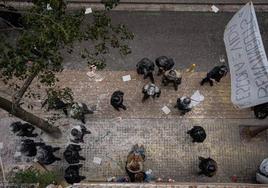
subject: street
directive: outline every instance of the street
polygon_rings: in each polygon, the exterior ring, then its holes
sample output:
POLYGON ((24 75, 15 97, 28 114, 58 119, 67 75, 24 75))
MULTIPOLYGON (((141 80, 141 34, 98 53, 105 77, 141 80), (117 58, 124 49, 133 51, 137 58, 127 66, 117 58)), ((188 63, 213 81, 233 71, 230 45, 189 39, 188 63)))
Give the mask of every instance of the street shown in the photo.
MULTIPOLYGON (((125 175, 124 167, 127 155, 133 145, 137 143, 144 145, 146 150, 145 170, 151 169, 154 176, 166 180, 170 178, 178 182, 216 182, 227 183, 232 182, 232 176, 237 176, 237 182, 246 183, 255 183, 255 173, 261 161, 267 157, 268 152, 266 132, 248 143, 240 139, 240 124, 264 125, 268 120, 256 120, 253 113, 250 109, 238 110, 232 104, 230 98, 230 73, 221 82, 212 87, 206 85, 201 87, 199 83, 209 70, 220 63, 219 59, 226 54, 223 39, 224 28, 234 13, 165 12, 112 12, 111 17, 118 22, 127 24, 136 37, 130 44, 133 53, 126 57, 122 57, 117 53, 112 52, 107 57, 107 68, 96 73, 101 79, 97 81, 89 78, 86 74, 89 69, 86 64, 79 56, 78 50, 89 45, 83 42, 72 55, 65 54, 64 70, 59 76, 59 85, 72 88, 75 100, 96 106, 96 112, 92 115, 86 115, 86 126, 93 134, 85 136, 81 154, 87 161, 82 161, 83 167, 80 173, 87 177, 86 181, 106 181, 108 177, 125 175), (164 87, 161 83, 161 78, 156 76, 156 85, 160 86, 162 90, 161 97, 141 103, 143 85, 149 81, 136 74, 135 68, 138 61, 144 57, 148 57, 152 60, 163 55, 171 57, 176 61, 175 68, 184 70, 194 63, 198 66, 195 73, 182 73, 182 83, 176 92, 172 86, 164 87), (204 101, 184 116, 180 116, 178 111, 173 108, 178 97, 192 95, 197 89, 205 97, 204 101), (219 169, 215 177, 198 176, 198 156, 214 158, 217 162, 219 169), (203 126, 207 132, 207 138, 204 143, 192 143, 190 137, 185 133, 195 125, 203 126), (124 102, 127 107, 126 111, 115 111, 110 104, 110 96, 116 90, 122 90, 125 94, 124 102), (170 114, 166 115, 160 109, 165 106, 171 109, 170 114), (131 75, 131 80, 127 82, 122 81, 123 75, 131 75), (101 164, 92 163, 95 156, 102 159, 101 164)), ((2 157, 6 168, 10 168, 16 164, 24 164, 29 159, 15 160, 14 155, 19 139, 14 137, 9 130, 10 122, 17 120, 0 109, 0 142, 4 143, 4 150, 2 157)), ((46 142, 62 148, 56 155, 62 158, 61 162, 56 162, 48 168, 62 172, 68 165, 61 155, 69 142, 69 137, 71 126, 80 123, 61 114, 62 118, 55 123, 63 132, 61 139, 55 140, 44 134, 40 136, 46 142)), ((268 49, 268 13, 260 13, 258 19, 265 48, 268 49)), ((34 101, 33 113, 45 118, 54 112, 44 112, 37 108, 41 106, 40 101, 34 101)), ((6 85, 1 85, 1 92, 8 96, 9 90, 6 85)), ((44 88, 35 87, 36 91, 44 92, 44 88)))

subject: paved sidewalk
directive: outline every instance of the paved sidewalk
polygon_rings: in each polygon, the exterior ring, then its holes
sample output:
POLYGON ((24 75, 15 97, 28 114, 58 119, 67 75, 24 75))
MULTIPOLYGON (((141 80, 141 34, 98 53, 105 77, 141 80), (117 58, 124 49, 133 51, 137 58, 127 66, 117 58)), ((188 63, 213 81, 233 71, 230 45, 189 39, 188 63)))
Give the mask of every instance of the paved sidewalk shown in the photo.
MULTIPOLYGON (((162 95, 154 101, 150 100, 142 104, 141 88, 146 82, 133 71, 128 72, 112 71, 103 71, 98 73, 100 77, 105 78, 100 82, 90 81, 85 72, 70 70, 65 70, 60 76, 60 85, 72 87, 76 99, 87 104, 97 104, 97 113, 87 116, 86 125, 93 134, 85 137, 82 154, 87 160, 83 163, 82 174, 86 176, 88 181, 104 181, 111 176, 121 176, 125 174, 124 167, 126 157, 133 144, 137 143, 144 144, 146 149, 146 169, 152 169, 154 175, 166 179, 171 178, 181 182, 230 182, 233 175, 238 176, 238 182, 254 182, 255 171, 262 160, 267 157, 268 150, 266 133, 249 143, 241 142, 239 134, 239 124, 265 124, 266 121, 255 120, 250 110, 238 110, 233 107, 230 101, 230 81, 228 77, 224 78, 221 83, 212 88, 209 86, 199 87, 199 81, 205 73, 184 74, 182 83, 176 93, 172 87, 162 87, 162 95), (205 97, 205 101, 183 117, 180 117, 178 112, 171 108, 177 97, 186 94, 192 94, 197 88, 205 97), (197 176, 198 168, 198 156, 211 157, 218 162, 219 170, 216 176, 212 178, 197 176), (109 104, 110 96, 115 89, 122 89, 125 93, 125 102, 128 108, 125 112, 116 112, 109 104), (208 136, 205 142, 201 144, 193 144, 186 131, 195 125, 201 125, 206 129, 208 136), (160 109, 164 104, 170 107, 172 111, 170 115, 165 115, 160 109), (128 82, 123 82, 121 76, 131 74, 132 80, 128 82), (103 162, 99 165, 93 163, 93 157, 101 157, 103 162)), ((0 139, 7 147, 3 155, 6 166, 11 166, 16 161, 14 158, 15 148, 19 143, 19 139, 13 137, 7 128, 12 121, 5 113, 0 120, 0 132, 5 134, 0 139)), ((71 119, 63 118, 55 123, 63 130, 64 136, 59 140, 54 140, 42 134, 42 139, 49 143, 62 147, 61 151, 55 155, 61 156, 69 141, 68 137, 71 126, 81 122, 71 119)), ((63 160, 49 167, 62 171, 67 167, 67 163, 63 160)), ((34 109, 34 113, 44 117, 50 115, 34 109)), ((159 83, 159 77, 155 83, 159 83)))

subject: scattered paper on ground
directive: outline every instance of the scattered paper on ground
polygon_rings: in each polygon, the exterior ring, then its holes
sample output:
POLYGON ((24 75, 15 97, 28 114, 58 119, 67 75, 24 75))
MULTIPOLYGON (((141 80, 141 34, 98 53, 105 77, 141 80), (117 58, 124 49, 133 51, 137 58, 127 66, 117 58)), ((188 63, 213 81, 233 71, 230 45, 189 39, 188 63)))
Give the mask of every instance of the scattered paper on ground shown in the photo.
POLYGON ((89 14, 92 13, 92 9, 90 8, 86 8, 85 13, 85 14, 89 14))
POLYGON ((51 8, 50 4, 47 4, 47 10, 52 10, 52 6, 51 8))
POLYGON ((14 157, 20 157, 21 156, 21 152, 16 151, 14 155, 14 157))
POLYGON ((217 13, 219 10, 219 8, 214 5, 212 6, 211 7, 212 11, 215 13, 217 13))
POLYGON ((94 163, 99 164, 100 166, 102 159, 98 157, 94 157, 93 162, 94 163))
POLYGON ((149 169, 144 173, 148 174, 152 174, 152 170, 150 169, 149 169))
POLYGON ((162 109, 162 111, 166 114, 168 114, 172 111, 166 106, 165 105, 162 109))
POLYGON ((220 57, 220 61, 221 63, 225 63, 225 58, 224 57, 220 57))
POLYGON ((204 96, 201 94, 200 93, 198 89, 191 97, 191 101, 190 106, 192 107, 196 106, 203 101, 204 101, 204 96))
POLYGON ((3 149, 3 144, 4 143, 0 142, 0 150, 3 149))
POLYGON ((130 75, 126 75, 122 77, 122 78, 124 82, 129 81, 131 80, 131 76, 130 75))

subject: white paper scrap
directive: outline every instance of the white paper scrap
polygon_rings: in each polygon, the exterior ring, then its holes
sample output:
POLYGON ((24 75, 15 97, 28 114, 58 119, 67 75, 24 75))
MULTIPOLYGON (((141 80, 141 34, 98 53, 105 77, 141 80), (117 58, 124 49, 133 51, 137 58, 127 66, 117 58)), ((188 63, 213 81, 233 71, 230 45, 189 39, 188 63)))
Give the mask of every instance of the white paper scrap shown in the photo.
POLYGON ((124 82, 129 81, 131 80, 131 76, 130 75, 126 75, 122 77, 122 78, 124 82))
POLYGON ((21 156, 21 152, 16 151, 14 155, 14 157, 20 157, 21 156))
POLYGON ((51 8, 50 4, 47 4, 47 10, 50 10, 48 11, 52 10, 52 6, 51 8))
POLYGON ((162 111, 166 114, 168 114, 172 111, 166 106, 165 105, 162 109, 162 111))
POLYGON ((102 159, 98 157, 94 157, 93 162, 94 163, 99 164, 100 166, 102 159))
POLYGON ((90 8, 86 8, 85 13, 85 14, 89 14, 92 13, 92 9, 90 8))
POLYGON ((0 149, 3 149, 3 144, 4 143, 0 142, 0 149))
POLYGON ((200 93, 198 89, 191 97, 191 101, 190 106, 192 107, 196 106, 203 101, 204 101, 204 96, 201 94, 200 93))
POLYGON ((217 13, 219 10, 219 8, 214 5, 212 6, 211 7, 212 11, 215 13, 217 13))
POLYGON ((145 172, 147 175, 152 174, 152 170, 150 169, 149 169, 145 172))

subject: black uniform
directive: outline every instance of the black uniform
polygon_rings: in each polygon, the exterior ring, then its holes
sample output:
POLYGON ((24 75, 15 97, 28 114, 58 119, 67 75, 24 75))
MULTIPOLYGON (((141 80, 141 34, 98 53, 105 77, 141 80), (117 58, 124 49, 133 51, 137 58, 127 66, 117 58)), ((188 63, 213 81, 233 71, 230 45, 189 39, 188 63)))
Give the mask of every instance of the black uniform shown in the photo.
POLYGON ((32 141, 34 140, 29 139, 25 139, 21 141, 20 152, 24 155, 30 157, 36 156, 37 152, 37 146, 41 146, 46 144, 42 143, 32 141))
MULTIPOLYGON (((58 110, 62 109, 65 115, 69 114, 68 113, 67 109, 68 105, 68 104, 63 102, 61 99, 57 98, 56 97, 51 105, 49 102, 47 110, 48 110, 48 111, 52 109, 57 110, 58 110)), ((48 103, 48 99, 42 104, 42 108, 43 107, 48 103)))
POLYGON ((216 161, 212 160, 214 159, 208 158, 199 157, 200 162, 199 164, 199 168, 201 171, 200 170, 199 175, 204 174, 206 176, 211 177, 215 175, 217 170, 217 165, 216 161))
POLYGON ((118 90, 119 91, 115 91, 112 95, 111 98, 110 103, 116 110, 120 111, 119 107, 120 108, 121 108, 125 110, 126 110, 126 106, 124 105, 123 104, 123 98, 124 94, 123 92, 118 90))
POLYGON ((47 165, 54 163, 56 161, 62 160, 61 159, 55 156, 54 155, 53 153, 61 148, 57 147, 53 148, 52 146, 47 145, 43 145, 42 147, 41 145, 39 149, 38 147, 37 157, 38 161, 42 164, 47 165))
POLYGON ((17 135, 15 136, 19 136, 24 137, 22 136, 29 137, 35 137, 39 135, 35 133, 32 132, 36 129, 31 125, 32 124, 26 123, 22 124, 22 123, 18 121, 19 122, 15 122, 10 125, 11 131, 17 135))
POLYGON ((220 66, 218 66, 214 67, 211 71, 207 73, 207 77, 203 79, 200 83, 202 85, 207 82, 211 83, 210 84, 210 86, 213 86, 213 80, 218 81, 216 82, 220 82, 221 78, 225 76, 226 76, 226 75, 228 71, 227 67, 224 65, 220 66))
POLYGON ((80 163, 78 162, 81 160, 85 160, 85 158, 79 155, 79 151, 83 150, 82 149, 80 145, 77 145, 72 144, 68 145, 68 146, 64 152, 64 157, 66 161, 70 164, 80 163))
POLYGON ((256 118, 261 119, 265 119, 268 115, 268 103, 263 103, 265 104, 261 104, 253 107, 254 113, 256 118))
POLYGON ((177 101, 176 106, 175 104, 174 108, 179 108, 177 109, 181 111, 181 115, 185 115, 187 112, 191 111, 190 102, 191 104, 191 99, 188 97, 184 98, 178 98, 177 101))
POLYGON ((74 126, 71 130, 71 138, 70 140, 75 143, 79 143, 82 142, 83 144, 84 140, 83 139, 85 134, 91 134, 91 132, 87 130, 85 126, 83 125, 77 125, 79 126, 74 126))
POLYGON ((82 164, 78 164, 80 165, 71 165, 65 170, 65 174, 64 177, 67 183, 71 184, 78 183, 79 183, 87 177, 83 176, 80 176, 79 174, 79 170, 82 166, 82 164))
POLYGON ((136 66, 137 68, 137 73, 143 75, 144 75, 144 79, 148 78, 148 76, 153 84, 154 82, 153 72, 154 70, 154 63, 150 60, 147 58, 143 58, 142 60, 138 62, 136 66))
POLYGON ((187 135, 188 134, 193 138, 193 142, 195 142, 202 143, 206 138, 206 133, 203 127, 199 126, 194 126, 191 130, 187 131, 187 135))
POLYGON ((159 75, 160 75, 164 72, 168 70, 172 69, 175 63, 174 63, 173 59, 170 58, 170 59, 165 56, 162 56, 158 57, 155 61, 155 62, 159 69, 158 74, 159 75))

